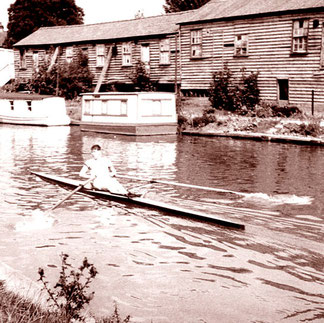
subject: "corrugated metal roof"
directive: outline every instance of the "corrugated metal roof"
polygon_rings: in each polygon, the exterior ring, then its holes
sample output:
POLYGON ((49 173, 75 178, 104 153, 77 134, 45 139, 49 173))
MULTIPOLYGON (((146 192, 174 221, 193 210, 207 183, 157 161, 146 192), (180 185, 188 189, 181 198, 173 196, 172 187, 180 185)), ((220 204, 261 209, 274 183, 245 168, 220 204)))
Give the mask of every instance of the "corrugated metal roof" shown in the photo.
POLYGON ((258 15, 289 11, 316 8, 320 8, 324 9, 324 0, 211 0, 207 4, 195 11, 192 16, 188 17, 180 23, 197 22, 207 20, 215 20, 253 15, 258 15))
POLYGON ((171 34, 177 32, 178 28, 177 23, 188 18, 186 17, 194 12, 192 10, 187 12, 183 12, 130 20, 118 21, 87 25, 77 25, 46 27, 42 27, 25 38, 16 43, 15 46, 29 46, 53 44, 74 43, 88 41, 113 40, 126 38, 143 37, 153 35, 158 35, 171 34))

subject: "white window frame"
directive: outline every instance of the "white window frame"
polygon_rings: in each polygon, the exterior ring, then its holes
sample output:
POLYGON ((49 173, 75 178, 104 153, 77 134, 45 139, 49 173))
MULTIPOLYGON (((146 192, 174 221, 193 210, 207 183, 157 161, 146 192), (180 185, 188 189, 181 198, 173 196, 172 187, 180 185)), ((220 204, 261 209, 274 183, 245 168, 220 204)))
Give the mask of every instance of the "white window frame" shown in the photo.
POLYGON ((39 53, 38 51, 34 51, 33 54, 33 65, 35 70, 38 71, 39 65, 39 53))
POLYGON ((295 54, 304 54, 308 52, 308 40, 309 24, 309 20, 307 19, 300 19, 296 20, 293 20, 292 25, 292 45, 291 52, 295 54))
POLYGON ((132 45, 129 41, 128 43, 123 43, 122 46, 122 66, 131 66, 132 64, 132 45))
POLYGON ((248 56, 248 40, 249 42, 248 35, 246 34, 235 35, 234 50, 234 56, 248 56))
POLYGON ((71 63, 73 59, 74 51, 73 46, 68 46, 70 47, 66 47, 66 61, 67 63, 71 63))
POLYGON ((160 40, 160 64, 163 65, 169 65, 170 63, 170 40, 169 38, 165 38, 160 40))
POLYGON ((96 67, 103 67, 105 63, 105 45, 103 44, 97 44, 96 47, 96 67))
POLYGON ((202 29, 194 29, 190 31, 190 35, 191 53, 191 58, 202 58, 202 38, 203 34, 202 33, 202 29))
POLYGON ((19 52, 20 57, 19 60, 19 65, 21 69, 25 69, 27 68, 26 55, 26 51, 25 49, 21 49, 19 52))

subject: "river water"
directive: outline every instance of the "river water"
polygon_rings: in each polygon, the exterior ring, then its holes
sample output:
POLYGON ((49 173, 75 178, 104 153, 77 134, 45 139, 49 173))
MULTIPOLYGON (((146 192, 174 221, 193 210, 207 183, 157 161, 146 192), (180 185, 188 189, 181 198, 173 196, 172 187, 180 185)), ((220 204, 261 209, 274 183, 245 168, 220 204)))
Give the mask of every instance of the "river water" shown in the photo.
POLYGON ((57 281, 60 268, 60 253, 67 253, 72 264, 77 267, 86 256, 96 267, 99 273, 91 286, 96 294, 89 308, 98 315, 112 314, 115 301, 123 318, 129 314, 134 322, 324 322, 324 257, 323 253, 324 223, 324 148, 318 147, 216 138, 180 137, 173 136, 142 138, 80 132, 79 127, 52 127, 48 128, 0 125, 0 200, 1 204, 0 225, 0 260, 36 282, 38 267, 43 267, 52 284, 57 281), (231 190, 235 193, 214 192, 160 184, 138 187, 139 182, 123 182, 127 187, 142 191, 147 190, 147 197, 216 215, 220 218, 247 225, 245 230, 235 230, 155 211, 99 200, 76 194, 53 212, 44 212, 67 195, 67 190, 43 181, 30 174, 30 170, 76 178, 84 160, 90 157, 89 150, 94 143, 100 144, 111 159, 120 174, 146 178, 155 178, 231 190))

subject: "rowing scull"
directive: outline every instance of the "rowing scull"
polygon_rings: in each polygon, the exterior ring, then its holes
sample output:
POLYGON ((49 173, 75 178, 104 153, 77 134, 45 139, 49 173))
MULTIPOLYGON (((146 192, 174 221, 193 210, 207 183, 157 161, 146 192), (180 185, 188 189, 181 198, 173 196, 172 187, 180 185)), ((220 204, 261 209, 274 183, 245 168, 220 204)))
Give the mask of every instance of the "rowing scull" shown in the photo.
MULTIPOLYGON (((122 195, 113 194, 109 192, 83 188, 78 191, 81 193, 106 199, 120 202, 128 204, 133 204, 141 206, 146 208, 155 209, 177 215, 185 217, 192 218, 203 221, 211 222, 216 224, 228 227, 239 229, 245 229, 245 225, 222 219, 221 219, 211 214, 206 214, 201 212, 179 207, 175 205, 157 201, 141 197, 130 197, 122 195)), ((65 178, 53 175, 37 172, 30 172, 37 176, 46 181, 53 183, 72 189, 74 189, 79 186, 82 182, 77 180, 65 178)))

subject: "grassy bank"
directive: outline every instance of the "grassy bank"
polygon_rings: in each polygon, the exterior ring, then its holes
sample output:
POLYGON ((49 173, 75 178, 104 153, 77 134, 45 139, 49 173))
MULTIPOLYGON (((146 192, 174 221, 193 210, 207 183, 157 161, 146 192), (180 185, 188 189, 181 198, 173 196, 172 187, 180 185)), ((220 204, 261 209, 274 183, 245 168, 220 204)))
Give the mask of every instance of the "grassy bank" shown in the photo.
MULTIPOLYGON (((57 311, 52 311, 49 309, 44 308, 33 301, 20 296, 6 289, 4 281, 0 281, 0 323, 10 323, 8 322, 17 323, 66 323, 71 322, 71 318, 66 316, 63 312, 57 311)), ((125 323, 131 321, 127 318, 123 320, 119 315, 117 305, 115 305, 115 310, 111 316, 102 318, 98 317, 89 316, 83 321, 94 323, 125 323)))

